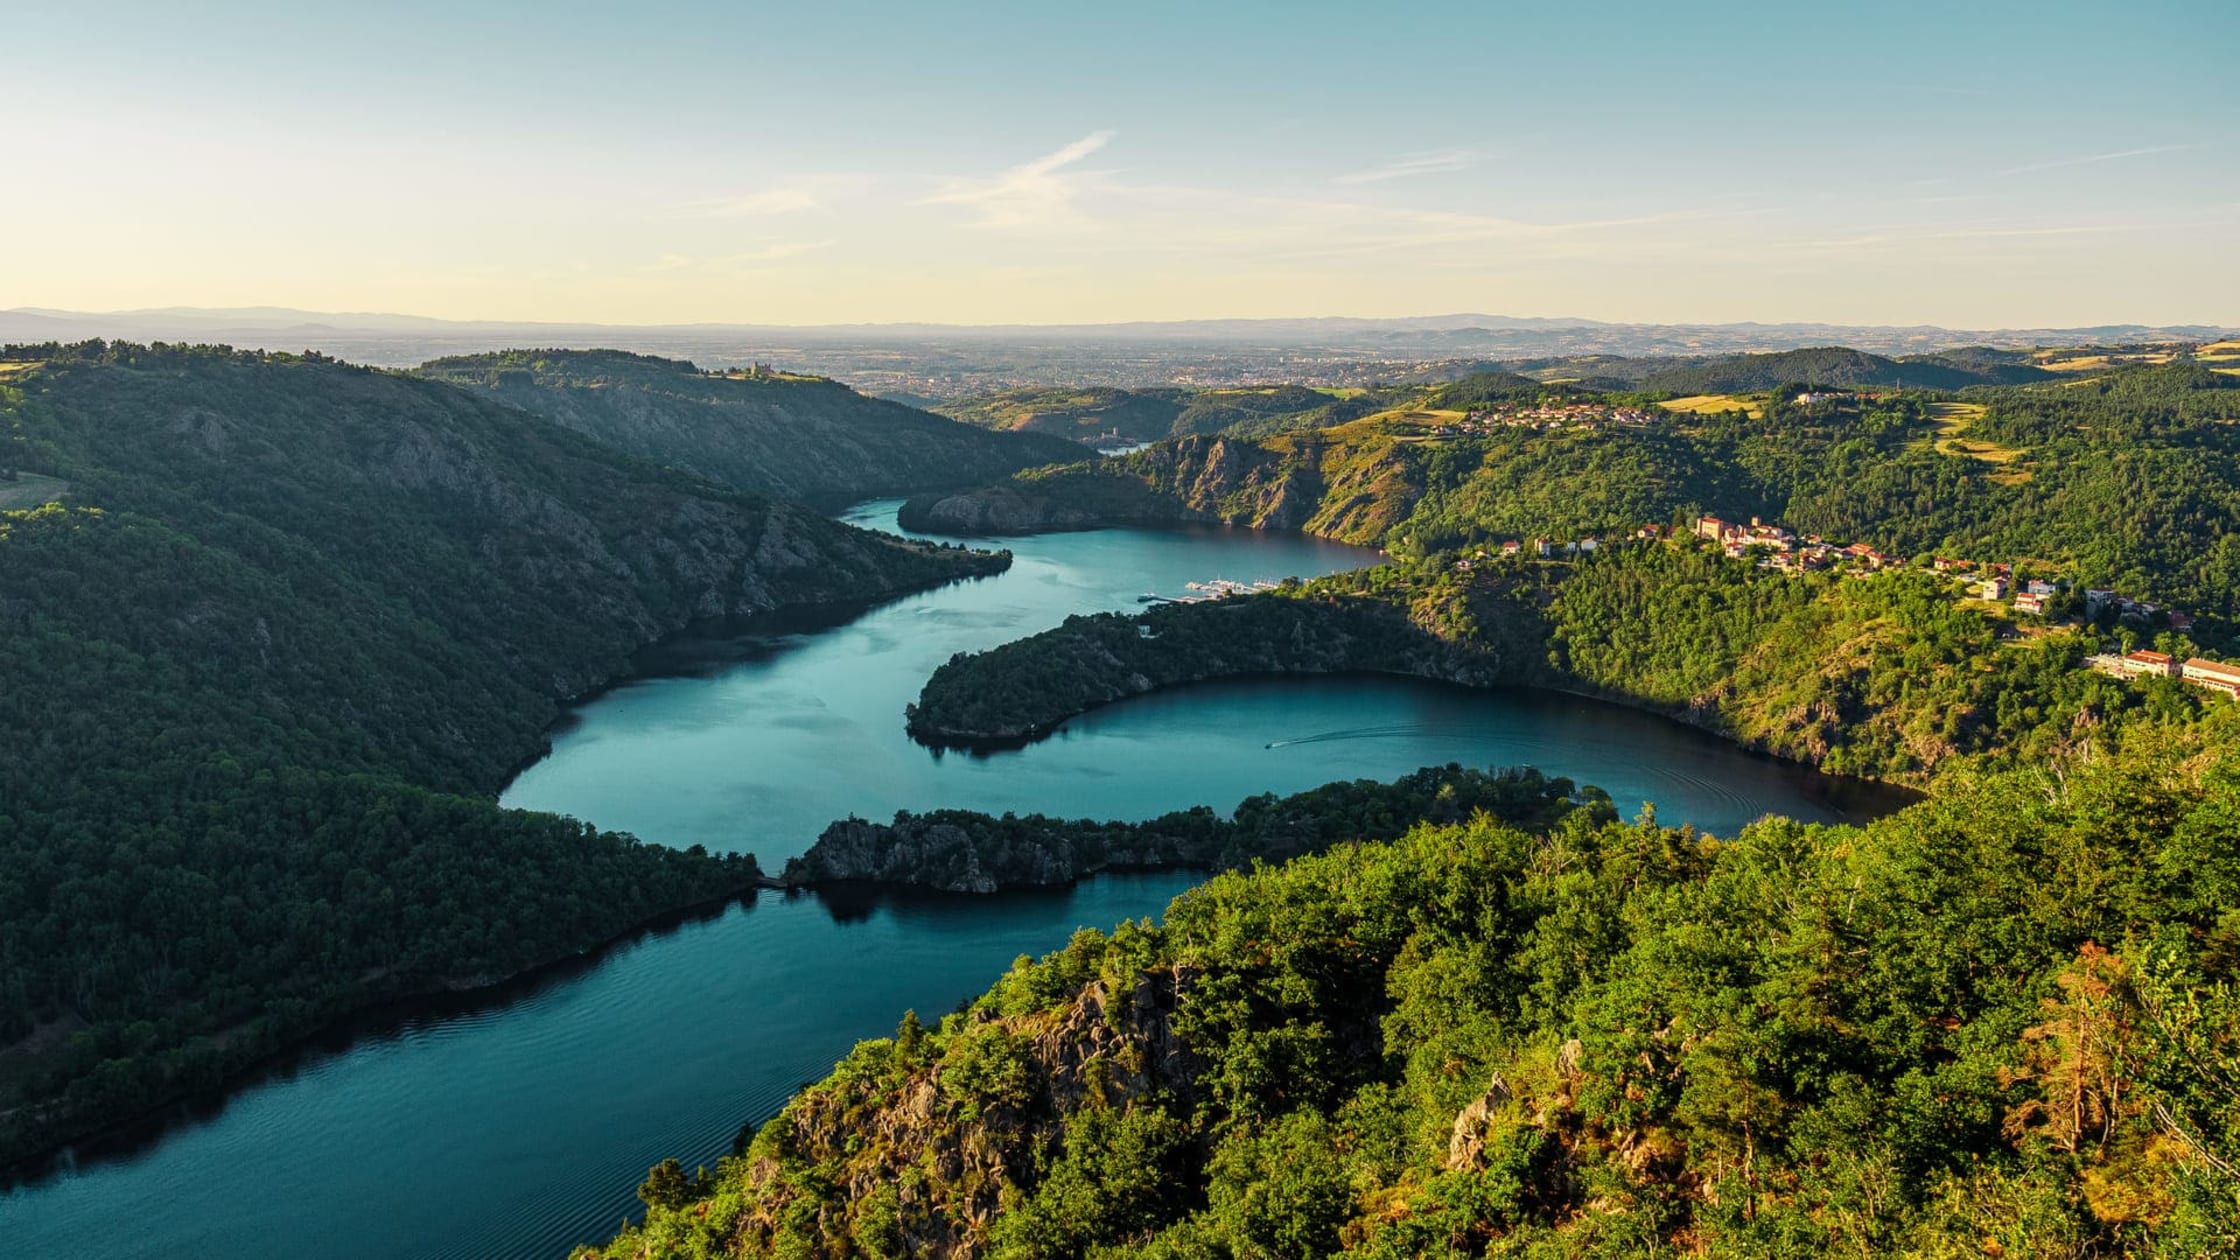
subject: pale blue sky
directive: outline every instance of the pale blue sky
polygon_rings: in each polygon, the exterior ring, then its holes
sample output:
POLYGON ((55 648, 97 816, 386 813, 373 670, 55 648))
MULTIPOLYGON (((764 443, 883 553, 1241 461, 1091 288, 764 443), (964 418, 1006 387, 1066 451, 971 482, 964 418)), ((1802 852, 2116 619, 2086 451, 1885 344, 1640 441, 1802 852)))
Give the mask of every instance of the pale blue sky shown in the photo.
POLYGON ((1227 316, 1487 312, 1668 321, 1762 319, 2004 326, 2240 319, 2240 2, 2055 3, 1404 5, 922 5, 237 4, 64 6, 0 0, 10 68, 0 84, 7 129, 0 306, 286 305, 474 317, 632 322, 1055 322, 1227 316))

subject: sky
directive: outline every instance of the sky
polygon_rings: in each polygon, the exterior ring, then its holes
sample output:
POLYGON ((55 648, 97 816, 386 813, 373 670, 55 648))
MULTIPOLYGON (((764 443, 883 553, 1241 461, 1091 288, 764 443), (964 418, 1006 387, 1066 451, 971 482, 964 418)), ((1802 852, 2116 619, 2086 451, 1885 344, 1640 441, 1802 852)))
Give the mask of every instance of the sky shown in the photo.
POLYGON ((169 3, 0 0, 0 305, 87 310, 264 305, 486 319, 621 323, 1074 323, 1203 318, 1475 312, 1647 322, 1812 321, 1977 328, 2240 322, 2240 9, 2235 0, 1940 0, 1936 3, 1429 3, 819 4, 169 3))

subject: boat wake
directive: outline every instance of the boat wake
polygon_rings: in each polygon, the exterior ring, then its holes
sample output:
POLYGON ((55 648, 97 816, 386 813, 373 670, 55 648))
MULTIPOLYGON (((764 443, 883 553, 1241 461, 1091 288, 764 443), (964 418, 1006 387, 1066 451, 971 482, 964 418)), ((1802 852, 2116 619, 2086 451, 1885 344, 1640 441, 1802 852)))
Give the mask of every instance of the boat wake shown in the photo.
POLYGON ((1265 745, 1266 749, 1276 749, 1327 742, 1346 740, 1395 738, 1432 734, 1431 728, 1421 724, 1395 724, 1391 725, 1344 729, 1288 739, 1272 741, 1265 745))

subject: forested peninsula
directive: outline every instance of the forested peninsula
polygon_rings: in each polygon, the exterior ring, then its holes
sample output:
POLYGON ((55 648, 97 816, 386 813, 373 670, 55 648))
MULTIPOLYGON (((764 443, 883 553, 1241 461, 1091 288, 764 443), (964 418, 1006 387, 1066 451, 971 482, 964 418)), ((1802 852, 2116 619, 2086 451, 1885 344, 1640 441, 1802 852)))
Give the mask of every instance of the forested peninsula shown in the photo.
POLYGON ((57 501, 0 514, 0 722, 12 735, 0 768, 0 1167, 201 1089, 354 1010, 414 994, 482 985, 590 949, 666 912, 739 893, 761 876, 751 857, 668 850, 562 818, 497 809, 493 796, 518 765, 538 754, 560 706, 630 672, 635 650, 701 620, 747 619, 798 605, 854 606, 1008 564, 1008 556, 904 541, 637 461, 527 412, 448 385, 302 356, 96 343, 0 351, 0 466, 60 489, 57 501))
POLYGON ((1490 772, 1451 765, 1420 770, 1391 783, 1340 782, 1281 798, 1265 793, 1240 802, 1227 818, 1203 806, 1136 823, 992 815, 960 810, 897 814, 890 825, 851 818, 833 823, 804 855, 787 862, 783 881, 795 887, 841 882, 923 886, 949 892, 985 894, 1011 888, 1060 886, 1107 871, 1182 869, 1211 871, 1282 861, 1344 842, 1396 838, 1420 822, 1462 822, 1482 813, 1521 825, 1549 826, 1581 807, 1614 816, 1606 794, 1527 768, 1490 772))

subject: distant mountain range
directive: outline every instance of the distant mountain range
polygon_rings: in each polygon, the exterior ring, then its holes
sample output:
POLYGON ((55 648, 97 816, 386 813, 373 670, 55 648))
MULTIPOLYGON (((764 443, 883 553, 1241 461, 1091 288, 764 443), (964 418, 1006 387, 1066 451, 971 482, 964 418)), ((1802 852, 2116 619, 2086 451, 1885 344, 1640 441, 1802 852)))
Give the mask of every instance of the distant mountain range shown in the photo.
POLYGON ((844 380, 866 392, 938 399, 1029 386, 1302 383, 1357 384, 1392 378, 1394 366, 1466 359, 1494 361, 1559 356, 1703 356, 1839 345, 1887 355, 1929 354, 1961 347, 2029 347, 2217 340, 2234 330, 2197 324, 1955 330, 1934 326, 1849 326, 1813 323, 1666 325, 1471 314, 1394 318, 1229 319, 1078 325, 619 325, 508 321, 455 321, 400 314, 315 312, 273 307, 221 308, 174 307, 97 313, 34 308, 0 309, 0 343, 99 338, 222 343, 271 350, 316 350, 360 363, 401 368, 446 355, 505 348, 607 348, 686 358, 714 367, 767 361, 844 380))

